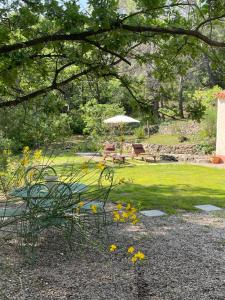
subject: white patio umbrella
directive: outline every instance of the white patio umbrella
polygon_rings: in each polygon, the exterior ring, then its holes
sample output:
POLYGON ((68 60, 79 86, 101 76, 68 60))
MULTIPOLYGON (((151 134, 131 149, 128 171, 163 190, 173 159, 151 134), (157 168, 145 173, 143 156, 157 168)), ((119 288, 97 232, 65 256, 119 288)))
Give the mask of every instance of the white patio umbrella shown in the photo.
POLYGON ((116 125, 132 123, 139 123, 141 122, 137 120, 128 116, 124 115, 118 115, 113 117, 112 117, 105 120, 103 122, 107 124, 114 124, 116 125))
POLYGON ((120 128, 121 136, 121 147, 120 154, 122 154, 123 148, 123 138, 122 140, 123 132, 123 125, 127 124, 131 124, 140 123, 140 121, 125 115, 116 115, 116 116, 109 118, 103 121, 106 124, 117 126, 120 128))

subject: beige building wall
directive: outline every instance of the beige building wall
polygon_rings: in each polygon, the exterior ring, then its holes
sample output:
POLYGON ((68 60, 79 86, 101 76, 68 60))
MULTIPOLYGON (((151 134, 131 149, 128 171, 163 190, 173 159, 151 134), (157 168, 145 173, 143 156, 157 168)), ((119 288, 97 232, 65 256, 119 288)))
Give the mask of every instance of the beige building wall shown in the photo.
POLYGON ((225 99, 218 99, 217 114, 217 129, 216 148, 216 154, 218 155, 225 156, 225 99))

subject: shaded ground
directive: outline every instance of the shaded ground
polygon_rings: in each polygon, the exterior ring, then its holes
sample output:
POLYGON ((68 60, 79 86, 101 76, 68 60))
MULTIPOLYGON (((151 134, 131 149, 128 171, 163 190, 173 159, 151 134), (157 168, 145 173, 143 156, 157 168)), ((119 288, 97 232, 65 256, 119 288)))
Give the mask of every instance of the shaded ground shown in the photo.
POLYGON ((224 299, 225 291, 225 217, 223 212, 218 215, 194 214, 187 214, 158 218, 151 218, 143 217, 142 222, 137 226, 123 225, 116 230, 114 226, 110 231, 111 240, 120 247, 118 253, 112 254, 88 250, 81 252, 70 253, 66 251, 63 240, 55 236, 48 240, 52 243, 45 243, 41 246, 36 264, 32 266, 23 263, 11 240, 0 248, 0 299, 41 299, 45 300, 60 299, 89 299, 93 300, 102 299, 134 300, 139 299, 165 300, 176 299, 194 299, 198 300, 211 299, 224 299), (125 253, 129 245, 133 245, 138 249, 142 250, 148 258, 141 267, 139 273, 132 266, 125 253), (126 248, 121 250, 121 245, 126 248))

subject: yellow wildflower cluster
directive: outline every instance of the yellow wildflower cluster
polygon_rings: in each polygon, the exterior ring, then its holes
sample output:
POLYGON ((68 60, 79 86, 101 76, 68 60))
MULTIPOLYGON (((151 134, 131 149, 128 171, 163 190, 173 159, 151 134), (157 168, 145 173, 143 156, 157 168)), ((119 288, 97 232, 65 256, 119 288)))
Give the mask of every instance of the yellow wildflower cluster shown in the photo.
MULTIPOLYGON (((141 261, 145 259, 145 254, 143 252, 139 251, 137 251, 134 255, 135 249, 133 246, 130 246, 127 250, 128 254, 132 254, 133 256, 131 258, 131 262, 134 264, 139 261, 141 261)), ((109 250, 111 252, 115 252, 118 248, 115 244, 111 244, 113 245, 110 245, 109 250)))
POLYGON ((138 261, 144 260, 145 258, 145 256, 143 252, 139 251, 137 253, 132 256, 131 260, 134 264, 138 261))
MULTIPOLYGON (((145 259, 145 256, 143 252, 139 251, 137 252, 131 257, 131 261, 135 264, 138 260, 140 261, 145 259)), ((129 247, 127 251, 129 254, 133 254, 135 252, 135 248, 132 246, 130 247, 129 247)))
POLYGON ((33 159, 36 161, 40 161, 42 158, 42 150, 35 150, 33 155, 33 159))
POLYGON ((76 209, 75 207, 75 212, 78 213, 79 213, 81 208, 83 207, 85 203, 82 201, 78 203, 76 209))
POLYGON ((27 157, 23 157, 21 160, 21 165, 24 166, 28 166, 29 164, 29 159, 27 157))
POLYGON ((131 207, 133 206, 129 203, 125 208, 119 202, 116 207, 117 209, 113 211, 113 220, 116 222, 123 222, 132 221, 130 222, 134 225, 139 221, 136 214, 137 210, 135 207, 131 207))
POLYGON ((23 149, 23 151, 22 151, 24 155, 28 155, 30 153, 30 149, 29 146, 25 146, 23 149))
POLYGON ((22 154, 23 152, 23 156, 20 162, 21 164, 21 165, 25 167, 29 165, 30 161, 30 151, 31 153, 29 146, 25 146, 23 149, 22 154))

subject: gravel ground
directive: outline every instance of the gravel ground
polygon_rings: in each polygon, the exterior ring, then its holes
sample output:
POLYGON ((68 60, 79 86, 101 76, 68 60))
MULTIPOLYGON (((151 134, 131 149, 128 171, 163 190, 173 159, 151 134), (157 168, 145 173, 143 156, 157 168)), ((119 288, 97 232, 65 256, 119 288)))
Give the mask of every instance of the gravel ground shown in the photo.
POLYGON ((110 239, 118 245, 125 247, 133 245, 145 253, 147 260, 139 267, 134 268, 128 259, 123 248, 114 254, 86 249, 80 253, 76 248, 73 253, 66 251, 64 242, 56 235, 40 246, 37 261, 33 266, 23 262, 14 245, 12 240, 0 247, 0 299, 38 300, 71 299, 76 300, 80 299, 95 300, 99 299, 116 300, 150 299, 154 300, 181 299, 179 300, 192 299, 200 300, 207 299, 225 299, 225 217, 220 215, 199 214, 182 214, 175 216, 156 218, 142 217, 142 223, 135 226, 125 225, 110 228, 110 239))

